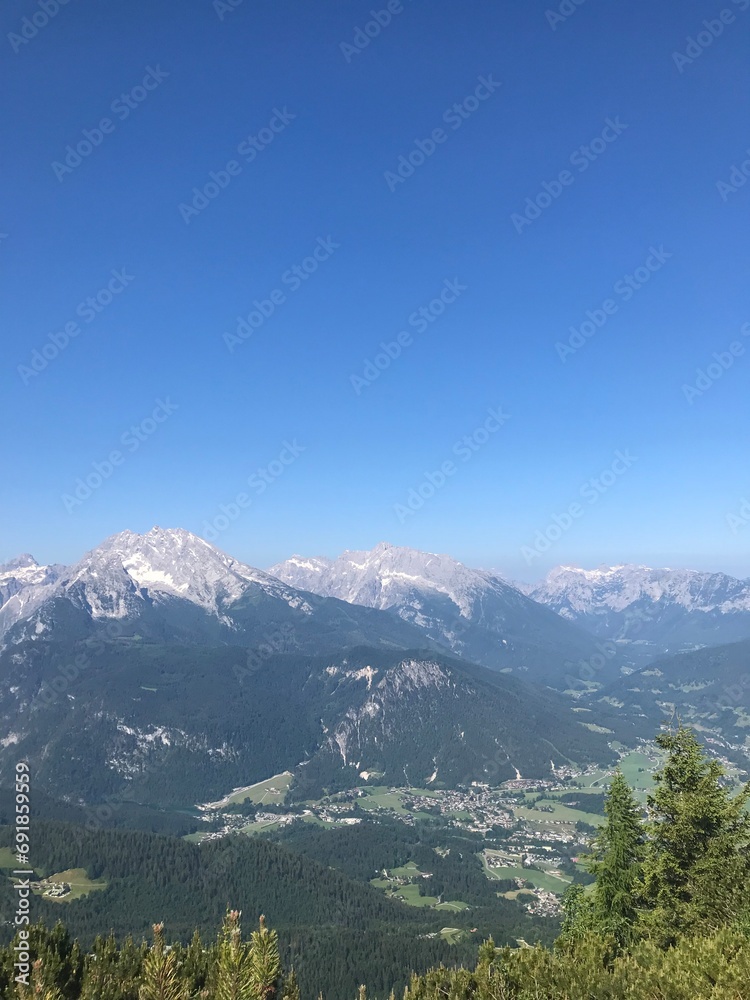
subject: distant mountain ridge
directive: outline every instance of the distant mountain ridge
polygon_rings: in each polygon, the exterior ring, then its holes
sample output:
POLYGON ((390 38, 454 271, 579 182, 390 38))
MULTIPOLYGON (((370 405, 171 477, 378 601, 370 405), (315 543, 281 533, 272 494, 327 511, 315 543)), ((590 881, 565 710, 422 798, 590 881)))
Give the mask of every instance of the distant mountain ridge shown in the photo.
POLYGON ((750 581, 737 579, 722 573, 712 573, 683 569, 658 569, 636 565, 622 565, 589 570, 566 566, 554 568, 540 584, 523 588, 529 596, 571 621, 602 637, 649 643, 654 654, 677 652, 695 645, 716 645, 750 638, 750 581))
POLYGON ((11 623, 28 612, 27 602, 38 589, 54 584, 66 568, 56 565, 40 566, 30 554, 24 553, 0 567, 0 634, 4 631, 3 622, 11 623))
POLYGON ((296 555, 270 568, 270 573, 292 586, 321 595, 339 598, 353 604, 384 610, 421 630, 430 640, 469 660, 494 669, 523 670, 523 676, 559 686, 573 664, 597 654, 597 644, 588 634, 522 593, 519 589, 492 573, 467 567, 451 557, 381 543, 369 551, 347 551, 334 560, 319 557, 309 558, 296 555))
MULTIPOLYGON (((338 638, 345 644, 385 642, 404 647, 440 647, 493 669, 522 671, 525 676, 558 686, 574 665, 587 662, 601 650, 601 640, 614 641, 626 662, 639 666, 655 656, 750 638, 750 582, 719 573, 622 565, 588 570, 570 566, 556 567, 537 585, 512 584, 495 573, 469 568, 453 558, 383 543, 368 551, 347 551, 337 558, 293 556, 264 572, 235 559, 186 530, 155 528, 142 535, 126 530, 104 541, 71 567, 40 565, 27 553, 0 567, 0 641, 12 644, 62 626, 79 635, 105 628, 128 635, 134 630, 159 641, 251 642, 260 639, 259 627, 293 618, 313 632, 321 616, 330 618, 330 641, 337 645, 334 622, 343 630, 338 638)), ((618 660, 607 664, 617 674, 618 660)))

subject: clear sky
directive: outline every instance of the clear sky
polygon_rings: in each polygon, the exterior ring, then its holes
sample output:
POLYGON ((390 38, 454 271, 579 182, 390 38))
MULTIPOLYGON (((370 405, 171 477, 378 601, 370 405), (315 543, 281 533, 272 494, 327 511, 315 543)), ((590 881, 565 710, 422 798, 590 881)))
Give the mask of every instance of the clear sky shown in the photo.
POLYGON ((543 0, 393 1, 212 0, 8 0, 2 10, 3 177, 0 219, 4 347, 1 390, 4 415, 1 561, 25 550, 44 561, 69 562, 116 530, 180 525, 256 566, 266 566, 294 552, 329 555, 390 540, 534 580, 555 563, 686 565, 749 576, 750 516, 732 531, 726 520, 748 497, 749 268, 750 160, 747 108, 750 0, 548 3, 543 0))

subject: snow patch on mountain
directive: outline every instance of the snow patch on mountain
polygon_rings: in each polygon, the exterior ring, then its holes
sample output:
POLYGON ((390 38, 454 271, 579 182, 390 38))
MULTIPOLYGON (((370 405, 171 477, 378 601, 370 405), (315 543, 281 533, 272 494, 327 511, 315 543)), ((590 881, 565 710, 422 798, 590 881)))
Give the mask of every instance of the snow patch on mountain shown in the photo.
POLYGON ((0 609, 0 635, 18 621, 29 618, 49 600, 63 596, 96 619, 124 619, 138 615, 147 602, 161 602, 176 598, 190 602, 229 625, 231 621, 226 612, 251 586, 309 615, 313 609, 305 598, 272 576, 242 563, 187 530, 154 528, 142 535, 127 530, 114 535, 88 553, 73 567, 40 567, 29 557, 22 567, 3 567, 0 576, 0 589, 6 581, 17 581, 22 573, 22 585, 7 583, 14 588, 0 609))
MULTIPOLYGON (((460 616, 467 619, 472 617, 484 591, 488 589, 501 592, 506 596, 517 592, 502 580, 484 571, 471 569, 451 557, 380 543, 369 551, 347 551, 334 560, 319 557, 307 558, 297 555, 270 568, 269 572, 290 585, 324 596, 328 596, 382 610, 398 608, 401 618, 414 622, 415 616, 400 609, 407 606, 417 613, 422 613, 424 597, 445 596, 455 605, 460 616)), ((424 617, 418 624, 428 623, 429 618, 424 617)))

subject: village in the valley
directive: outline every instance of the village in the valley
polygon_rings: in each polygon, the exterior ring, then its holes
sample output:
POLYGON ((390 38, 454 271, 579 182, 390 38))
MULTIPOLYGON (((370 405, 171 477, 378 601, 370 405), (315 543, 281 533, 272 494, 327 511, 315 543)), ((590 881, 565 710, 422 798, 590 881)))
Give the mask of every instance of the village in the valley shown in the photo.
MULTIPOLYGON (((238 789, 222 801, 199 805, 200 816, 213 828, 195 839, 216 839, 232 833, 270 833, 294 822, 307 822, 331 828, 388 818, 413 826, 425 820, 444 824, 447 832, 473 834, 486 877, 501 882, 502 895, 519 900, 530 912, 540 915, 559 915, 561 896, 582 868, 579 858, 603 817, 602 802, 612 771, 591 767, 582 771, 567 765, 555 769, 549 781, 518 776, 496 787, 478 782, 454 788, 406 788, 378 785, 378 774, 367 773, 367 783, 314 800, 290 805, 287 793, 293 776, 288 772, 244 789, 238 789)), ((408 867, 377 872, 372 883, 407 903, 431 873, 408 867)), ((622 754, 621 764, 643 802, 658 760, 651 746, 643 744, 638 750, 622 754)))

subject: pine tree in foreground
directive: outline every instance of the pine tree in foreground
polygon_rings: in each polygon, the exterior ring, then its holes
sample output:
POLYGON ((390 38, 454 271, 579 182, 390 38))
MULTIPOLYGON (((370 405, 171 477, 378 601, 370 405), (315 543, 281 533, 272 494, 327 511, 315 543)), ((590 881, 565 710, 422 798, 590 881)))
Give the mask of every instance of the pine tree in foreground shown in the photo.
POLYGON ((211 996, 217 1000, 255 1000, 257 995, 255 988, 254 972, 249 948, 241 939, 240 911, 228 911, 225 918, 216 952, 215 967, 215 981, 211 996))
POLYGON ((32 966, 30 986, 18 985, 17 994, 20 1000, 63 1000, 62 995, 57 987, 49 981, 49 977, 41 959, 36 959, 32 966))
POLYGON ((750 816, 746 810, 750 795, 750 784, 735 796, 723 781, 724 771, 719 762, 706 756, 692 731, 681 726, 677 731, 658 735, 657 744, 669 753, 665 766, 654 775, 656 787, 648 802, 650 815, 648 849, 644 867, 644 898, 647 909, 646 924, 655 940, 665 945, 673 944, 681 933, 705 933, 738 921, 747 911, 748 884, 750 877, 750 816))
POLYGON ((284 981, 282 993, 282 1000, 300 1000, 301 996, 300 989, 295 971, 292 967, 289 974, 284 977, 284 981))
POLYGON ((153 928, 154 942, 144 961, 143 968, 143 980, 139 992, 139 1000, 186 1000, 186 993, 178 970, 175 952, 166 948, 163 935, 163 924, 155 924, 153 928))
POLYGON ((211 965, 209 952, 205 949, 199 931, 196 929, 188 946, 182 953, 181 971, 190 997, 201 997, 209 995, 205 991, 211 965))
POLYGON ((281 973, 281 968, 277 932, 268 929, 265 922, 265 917, 261 916, 259 920, 259 929, 251 933, 250 964, 253 988, 255 1000, 271 1000, 275 995, 281 973))
POLYGON ((641 817, 641 809, 622 773, 617 769, 611 783, 605 805, 606 822, 592 842, 592 852, 586 863, 587 869, 597 878, 591 897, 591 916, 594 928, 603 933, 612 935, 620 948, 630 938, 638 913, 638 899, 642 865, 645 855, 645 832, 641 817))

